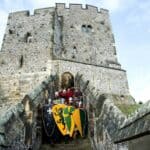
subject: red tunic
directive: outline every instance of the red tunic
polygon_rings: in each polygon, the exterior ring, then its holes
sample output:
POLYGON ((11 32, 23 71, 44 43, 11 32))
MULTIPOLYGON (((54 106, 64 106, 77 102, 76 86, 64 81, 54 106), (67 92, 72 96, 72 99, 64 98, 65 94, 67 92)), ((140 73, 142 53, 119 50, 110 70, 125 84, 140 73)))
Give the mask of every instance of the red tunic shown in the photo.
POLYGON ((72 99, 75 93, 74 92, 74 88, 70 88, 72 89, 68 89, 64 92, 62 89, 59 93, 59 97, 62 98, 64 98, 68 105, 69 103, 69 97, 72 97, 72 99))

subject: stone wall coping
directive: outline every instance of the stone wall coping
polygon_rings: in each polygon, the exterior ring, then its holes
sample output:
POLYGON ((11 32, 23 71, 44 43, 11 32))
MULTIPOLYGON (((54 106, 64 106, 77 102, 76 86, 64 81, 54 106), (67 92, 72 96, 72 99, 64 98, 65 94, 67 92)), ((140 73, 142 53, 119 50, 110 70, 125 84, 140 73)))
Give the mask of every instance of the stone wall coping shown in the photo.
POLYGON ((126 118, 126 119, 122 125, 120 127, 116 133, 114 138, 114 142, 116 143, 120 143, 126 141, 127 141, 138 138, 142 136, 144 136, 150 134, 150 125, 149 127, 150 121, 150 101, 149 101, 142 106, 144 107, 139 108, 137 112, 134 114, 132 115, 135 115, 129 118, 126 118))
MULTIPOLYGON (((3 126, 9 121, 13 114, 14 115, 16 116, 23 112, 24 108, 22 103, 18 102, 20 103, 18 103, 15 105, 10 105, 12 106, 6 105, 3 107, 1 109, 0 114, 1 112, 0 119, 0 129, 2 129, 3 126)), ((1 130, 0 131, 1 133, 1 130)))
POLYGON ((131 116, 128 118, 127 119, 124 123, 120 128, 121 129, 125 128, 129 126, 135 122, 143 118, 148 115, 150 115, 150 101, 149 101, 146 103, 141 107, 134 113, 132 115, 134 116, 131 116))
POLYGON ((130 125, 125 127, 126 128, 118 129, 119 130, 115 133, 114 142, 116 143, 120 143, 125 141, 129 141, 143 136, 150 135, 150 125, 149 127, 150 121, 150 115, 146 116, 144 116, 144 117, 140 119, 135 122, 131 123, 130 125))
MULTIPOLYGON (((103 117, 102 115, 104 114, 111 118, 111 120, 105 122, 105 125, 108 124, 110 125, 104 127, 109 131, 109 132, 114 142, 115 143, 119 143, 124 141, 128 141, 136 138, 150 134, 150 125, 149 127, 150 119, 150 101, 149 101, 140 108, 138 110, 132 117, 128 118, 122 113, 114 103, 112 99, 113 99, 111 95, 107 95, 105 94, 106 99, 103 105, 103 111, 98 118, 102 118, 103 117), (113 124, 116 124, 117 129, 113 129, 111 128, 113 124), (109 115, 105 113, 109 111, 109 115)), ((105 116, 104 119, 106 119, 105 116)))
POLYGON ((121 71, 125 72, 127 71, 123 69, 119 69, 117 68, 111 67, 100 65, 93 64, 81 62, 75 61, 72 60, 59 58, 60 59, 54 59, 57 61, 66 61, 76 63, 87 65, 92 66, 100 67, 109 69, 121 71))
POLYGON ((53 79, 58 77, 55 75, 50 75, 52 76, 48 76, 50 77, 44 81, 33 90, 24 97, 26 97, 27 96, 31 102, 32 103, 36 105, 38 102, 36 100, 37 97, 41 94, 44 89, 46 89, 47 85, 52 81, 56 79, 53 79))

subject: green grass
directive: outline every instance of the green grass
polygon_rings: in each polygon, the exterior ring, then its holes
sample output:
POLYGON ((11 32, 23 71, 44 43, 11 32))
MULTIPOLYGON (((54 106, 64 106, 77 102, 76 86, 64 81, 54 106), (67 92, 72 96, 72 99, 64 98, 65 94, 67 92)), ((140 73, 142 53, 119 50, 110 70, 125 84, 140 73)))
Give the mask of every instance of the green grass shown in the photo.
POLYGON ((128 116, 129 115, 135 112, 138 108, 142 106, 141 104, 134 104, 130 105, 124 104, 117 104, 117 106, 124 114, 128 116))

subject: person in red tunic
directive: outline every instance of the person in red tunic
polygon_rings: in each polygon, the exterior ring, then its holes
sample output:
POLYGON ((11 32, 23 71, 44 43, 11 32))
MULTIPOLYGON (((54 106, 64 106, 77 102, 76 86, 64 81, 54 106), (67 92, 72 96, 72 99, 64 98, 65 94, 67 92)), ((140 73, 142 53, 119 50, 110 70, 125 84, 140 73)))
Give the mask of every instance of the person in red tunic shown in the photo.
POLYGON ((74 91, 69 88, 68 88, 66 92, 66 98, 69 99, 69 97, 73 97, 74 93, 74 91))
POLYGON ((68 88, 66 92, 66 100, 69 105, 69 100, 70 96, 72 99, 74 95, 74 90, 70 88, 68 88))
POLYGON ((67 99, 66 98, 66 89, 62 89, 64 90, 60 90, 59 93, 59 97, 67 99))
POLYGON ((82 91, 81 93, 80 89, 75 89, 74 93, 76 98, 77 96, 78 98, 82 97, 82 91))

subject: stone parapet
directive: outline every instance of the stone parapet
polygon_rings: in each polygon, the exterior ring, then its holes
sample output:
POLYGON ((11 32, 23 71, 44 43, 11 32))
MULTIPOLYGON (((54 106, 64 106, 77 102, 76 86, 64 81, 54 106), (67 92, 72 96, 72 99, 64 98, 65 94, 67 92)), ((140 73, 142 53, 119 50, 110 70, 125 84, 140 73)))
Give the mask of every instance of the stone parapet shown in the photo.
POLYGON ((50 77, 46 80, 45 80, 37 87, 29 93, 22 99, 18 102, 15 103, 11 102, 3 104, 0 105, 0 150, 13 150, 17 149, 22 150, 27 149, 32 147, 37 150, 39 149, 41 142, 41 135, 36 136, 39 132, 43 132, 39 129, 42 129, 42 124, 38 124, 43 120, 37 120, 37 117, 42 114, 38 114, 39 109, 41 109, 42 105, 45 104, 45 99, 47 98, 45 94, 46 89, 47 91, 54 90, 54 88, 58 86, 56 85, 55 87, 50 84, 53 82, 57 82, 58 79, 57 76, 48 76, 50 77), (31 123, 31 126, 29 126, 29 123, 31 123), (33 142, 27 142, 31 140, 33 142), (31 133, 28 132, 30 131, 31 133))
POLYGON ((125 120, 125 121, 120 127, 116 134, 116 137, 114 141, 117 143, 123 142, 124 141, 128 141, 139 138, 143 136, 148 135, 150 134, 150 125, 149 127, 150 121, 150 101, 146 103, 137 110, 134 114, 125 120))

